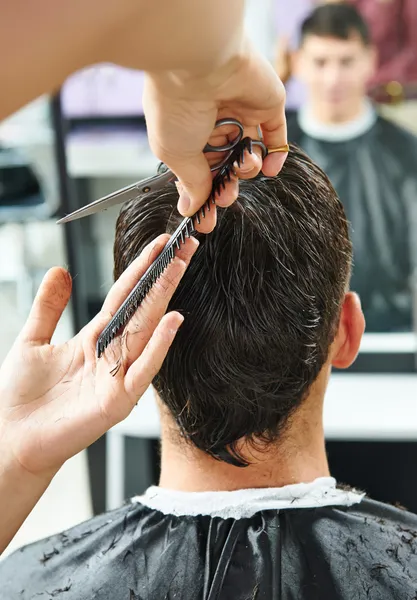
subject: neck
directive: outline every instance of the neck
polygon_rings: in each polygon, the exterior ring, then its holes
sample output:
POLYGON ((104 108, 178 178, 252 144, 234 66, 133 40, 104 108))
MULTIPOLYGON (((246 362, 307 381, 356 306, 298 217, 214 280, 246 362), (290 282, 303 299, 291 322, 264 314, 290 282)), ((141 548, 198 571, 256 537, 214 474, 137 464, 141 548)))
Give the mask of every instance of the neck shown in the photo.
POLYGON ((365 134, 373 128, 377 121, 377 114, 370 101, 364 101, 362 107, 360 114, 354 119, 344 123, 343 122, 327 124, 317 119, 314 109, 312 105, 301 108, 298 114, 298 122, 301 129, 306 135, 312 138, 328 142, 346 142, 360 137, 365 134))
POLYGON ((309 110, 312 117, 314 119, 318 122, 324 125, 337 125, 349 123, 361 117, 366 109, 368 103, 361 97, 347 104, 344 110, 337 112, 329 111, 328 108, 318 103, 311 103, 309 110))
POLYGON ((241 489, 279 487, 290 484, 313 481, 317 478, 329 476, 329 471, 325 448, 322 420, 323 398, 318 399, 313 393, 294 414, 288 427, 279 442, 261 451, 243 443, 242 450, 251 463, 248 467, 242 468, 235 467, 214 459, 207 454, 184 442, 179 440, 178 431, 175 423, 165 407, 161 406, 162 446, 160 487, 188 492, 207 491, 229 491, 241 489))

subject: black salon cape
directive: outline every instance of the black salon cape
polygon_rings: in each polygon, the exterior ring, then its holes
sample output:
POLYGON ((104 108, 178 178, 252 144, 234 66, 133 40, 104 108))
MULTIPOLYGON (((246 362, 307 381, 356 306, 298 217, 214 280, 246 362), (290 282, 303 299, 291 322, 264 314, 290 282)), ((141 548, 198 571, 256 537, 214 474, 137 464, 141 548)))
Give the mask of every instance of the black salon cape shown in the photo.
POLYGON ((278 600, 415 600, 417 596, 417 515, 366 499, 350 507, 329 507, 306 509, 267 510, 239 520, 205 516, 167 516, 136 502, 93 519, 68 531, 17 551, 0 564, 0 600, 278 600))
POLYGON ((417 138, 410 133, 380 117, 369 131, 351 140, 339 142, 324 141, 311 137, 301 130, 296 113, 289 113, 288 118, 288 139, 302 148, 328 175, 343 203, 352 228, 351 234, 354 250, 354 266, 351 287, 360 295, 366 319, 368 332, 404 331, 412 329, 412 278, 417 258, 417 138))

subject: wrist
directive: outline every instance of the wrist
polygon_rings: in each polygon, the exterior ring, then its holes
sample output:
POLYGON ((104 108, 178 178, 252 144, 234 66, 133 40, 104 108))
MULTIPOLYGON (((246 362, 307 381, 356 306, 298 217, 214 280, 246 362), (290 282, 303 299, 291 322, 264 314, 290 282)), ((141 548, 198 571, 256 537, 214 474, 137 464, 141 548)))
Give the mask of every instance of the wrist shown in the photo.
POLYGON ((14 460, 8 460, 3 457, 0 460, 0 494, 2 494, 10 499, 16 498, 19 502, 22 502, 34 505, 47 489, 57 471, 34 474, 26 470, 24 467, 14 460))
POLYGON ((38 489, 44 491, 48 486, 56 473, 56 471, 53 472, 34 474, 28 471, 14 460, 6 460, 3 458, 0 459, 0 479, 4 485, 23 488, 28 486, 32 489, 38 489))
POLYGON ((26 481, 37 482, 41 488, 44 484, 47 487, 59 469, 55 468, 37 472, 33 472, 25 467, 18 459, 13 452, 11 440, 11 436, 7 434, 7 428, 2 424, 0 419, 0 476, 2 479, 13 480, 22 483, 26 481))
POLYGON ((12 458, 8 447, 6 447, 4 440, 0 434, 0 511, 1 517, 0 540, 0 555, 1 555, 34 507, 49 486, 54 474, 50 473, 39 474, 35 475, 27 471, 17 461, 12 458))

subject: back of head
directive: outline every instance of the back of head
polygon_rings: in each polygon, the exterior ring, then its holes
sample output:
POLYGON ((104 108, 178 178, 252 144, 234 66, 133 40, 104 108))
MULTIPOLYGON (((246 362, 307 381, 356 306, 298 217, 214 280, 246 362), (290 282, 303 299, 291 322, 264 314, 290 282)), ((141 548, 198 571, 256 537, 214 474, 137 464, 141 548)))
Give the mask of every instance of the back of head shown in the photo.
POLYGON ((301 28, 301 42, 303 42, 308 35, 312 35, 320 37, 329 37, 341 40, 348 40, 352 35, 358 36, 365 46, 369 46, 371 43, 370 33, 367 24, 355 7, 348 3, 342 2, 319 5, 303 22, 301 28))
MULTIPOLYGON (((199 448, 215 457, 235 465, 245 464, 237 449, 237 442, 242 438, 272 442, 276 440, 292 413, 302 402, 326 361, 335 332, 350 273, 351 247, 345 215, 340 201, 325 174, 301 151, 293 146, 283 169, 275 179, 258 176, 255 180, 241 181, 238 200, 229 208, 218 210, 218 224, 210 235, 199 235, 201 244, 169 306, 186 316, 154 384, 158 392, 175 419, 183 436, 199 448)), ((144 201, 132 201, 124 206, 118 219, 114 251, 116 279, 149 242, 161 233, 174 231, 181 219, 176 209, 178 195, 174 186, 170 185, 144 201)))

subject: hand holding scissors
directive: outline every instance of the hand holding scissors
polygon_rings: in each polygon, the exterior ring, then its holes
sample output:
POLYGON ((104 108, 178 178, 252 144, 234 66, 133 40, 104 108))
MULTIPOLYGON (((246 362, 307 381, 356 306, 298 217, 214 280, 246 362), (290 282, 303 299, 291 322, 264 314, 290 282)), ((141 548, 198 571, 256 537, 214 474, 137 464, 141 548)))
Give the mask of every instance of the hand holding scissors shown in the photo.
MULTIPOLYGON (((286 158, 286 154, 277 150, 287 145, 287 132, 285 114, 285 89, 270 63, 245 38, 242 42, 238 58, 207 78, 184 76, 180 73, 154 73, 146 75, 143 103, 148 129, 149 142, 153 153, 175 173, 182 185, 178 209, 183 216, 190 216, 198 210, 210 193, 211 179, 206 157, 202 150, 207 141, 211 142, 211 138, 215 121, 227 117, 231 117, 240 121, 245 129, 245 135, 255 139, 256 128, 259 124, 263 141, 269 151, 264 161, 254 161, 252 172, 243 174, 245 178, 252 178, 261 171, 267 176, 276 176, 281 169, 286 158)), ((238 197, 238 185, 229 183, 216 201, 219 206, 230 205, 238 197)), ((214 228, 214 222, 206 222, 206 226, 214 228)))
MULTIPOLYGON (((77 210, 61 219, 58 223, 65 223, 103 211, 113 206, 119 205, 131 200, 142 198, 147 195, 163 189, 168 183, 177 181, 176 175, 161 162, 157 174, 127 186, 101 198, 77 210)), ((222 155, 221 159, 212 163, 210 167, 211 172, 216 174, 228 163, 232 154, 243 139, 244 129, 240 121, 225 118, 216 122, 215 129, 220 131, 212 136, 213 144, 207 143, 203 150, 211 162, 218 154, 222 155)), ((238 164, 234 164, 234 171, 230 178, 230 185, 224 194, 224 185, 214 199, 222 207, 230 205, 234 200, 237 193, 237 176, 243 179, 252 177, 254 171, 258 172, 263 160, 268 154, 268 150, 261 140, 253 139, 251 145, 251 149, 243 152, 238 164), (259 149, 259 154, 251 151, 253 147, 259 149)), ((210 215, 206 213, 204 221, 195 225, 198 230, 204 232, 210 231, 215 223, 215 213, 213 209, 210 215)), ((272 151, 286 152, 289 148, 285 146, 272 151)))

